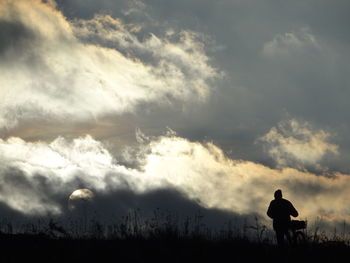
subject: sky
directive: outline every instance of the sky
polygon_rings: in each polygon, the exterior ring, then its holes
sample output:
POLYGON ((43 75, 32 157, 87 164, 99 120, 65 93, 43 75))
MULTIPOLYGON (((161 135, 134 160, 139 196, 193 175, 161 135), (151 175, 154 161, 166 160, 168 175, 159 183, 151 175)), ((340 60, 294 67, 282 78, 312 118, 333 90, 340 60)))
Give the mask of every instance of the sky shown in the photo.
POLYGON ((184 213, 193 213, 199 209, 214 221, 226 220, 232 216, 242 217, 256 215, 269 223, 266 211, 276 189, 282 189, 284 197, 292 201, 302 218, 312 221, 320 218, 330 224, 350 221, 350 147, 348 115, 350 111, 349 97, 350 53, 349 13, 350 3, 345 0, 326 1, 322 0, 285 1, 269 0, 181 0, 177 1, 141 0, 0 0, 0 212, 9 218, 69 214, 67 202, 71 193, 78 189, 91 189, 101 214, 121 214, 136 208, 148 211, 158 207, 184 213))

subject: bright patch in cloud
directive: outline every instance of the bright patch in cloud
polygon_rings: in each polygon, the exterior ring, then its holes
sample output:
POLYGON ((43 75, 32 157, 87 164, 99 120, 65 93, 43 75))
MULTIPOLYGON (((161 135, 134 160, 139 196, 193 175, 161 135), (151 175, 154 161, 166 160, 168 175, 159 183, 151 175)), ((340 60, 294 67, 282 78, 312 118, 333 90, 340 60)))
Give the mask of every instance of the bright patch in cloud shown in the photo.
POLYGON ((174 100, 187 101, 204 101, 211 89, 210 82, 219 76, 218 72, 211 66, 204 50, 204 44, 197 33, 184 31, 161 37, 151 34, 140 41, 137 36, 138 26, 126 25, 120 20, 107 16, 97 15, 94 19, 86 21, 82 20, 70 22, 50 4, 45 4, 38 0, 20 0, 16 1, 0 1, 0 34, 2 41, 0 48, 0 83, 1 87, 0 94, 2 101, 0 108, 0 128, 12 128, 20 122, 40 119, 62 121, 80 121, 94 119, 100 116, 134 111, 140 103, 150 102, 159 104, 170 103, 174 100))
POLYGON ((338 146, 327 141, 331 135, 327 132, 322 130, 316 131, 311 128, 310 124, 306 123, 302 123, 294 119, 286 122, 281 122, 277 127, 273 127, 270 131, 258 140, 265 144, 268 153, 279 165, 284 166, 292 165, 294 164, 303 166, 304 165, 317 165, 326 154, 338 154, 338 146))
POLYGON ((262 52, 264 56, 269 57, 286 57, 303 54, 306 51, 310 51, 310 49, 319 49, 319 44, 315 36, 311 34, 309 28, 301 28, 300 30, 277 35, 270 41, 264 44, 262 52))

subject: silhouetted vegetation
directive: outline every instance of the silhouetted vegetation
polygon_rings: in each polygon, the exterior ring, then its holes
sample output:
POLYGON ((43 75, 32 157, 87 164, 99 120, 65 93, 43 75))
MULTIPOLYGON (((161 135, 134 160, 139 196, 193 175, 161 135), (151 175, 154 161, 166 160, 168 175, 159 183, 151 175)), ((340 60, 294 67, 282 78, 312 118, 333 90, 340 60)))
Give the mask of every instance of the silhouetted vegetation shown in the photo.
POLYGON ((237 262, 258 262, 262 261, 275 262, 332 262, 336 258, 342 258, 350 254, 349 240, 344 233, 338 234, 335 230, 334 235, 330 236, 316 228, 312 232, 305 230, 306 238, 304 243, 292 244, 280 249, 276 246, 273 232, 266 226, 260 223, 257 217, 250 223, 246 222, 242 225, 237 224, 234 220, 228 222, 219 229, 210 228, 204 223, 202 214, 197 213, 192 217, 181 218, 177 215, 157 209, 150 218, 143 218, 139 210, 133 211, 109 224, 100 222, 95 218, 72 218, 65 221, 57 219, 41 219, 33 223, 15 223, 2 220, 0 224, 1 262, 18 262, 22 260, 30 260, 50 262, 163 262, 222 262, 226 261, 237 262))

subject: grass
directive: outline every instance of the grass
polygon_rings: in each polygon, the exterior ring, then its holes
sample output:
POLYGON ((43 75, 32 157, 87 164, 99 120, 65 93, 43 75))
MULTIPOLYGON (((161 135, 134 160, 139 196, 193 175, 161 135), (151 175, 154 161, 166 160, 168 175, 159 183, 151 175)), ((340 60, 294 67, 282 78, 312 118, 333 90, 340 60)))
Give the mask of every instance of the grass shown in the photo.
POLYGON ((232 221, 217 229, 209 228, 203 221, 203 217, 199 212, 192 217, 181 218, 177 215, 165 211, 155 210, 152 217, 147 219, 142 217, 140 211, 136 210, 110 224, 102 223, 95 219, 80 218, 71 219, 65 222, 51 219, 41 219, 34 223, 28 223, 16 224, 3 220, 0 225, 0 243, 1 249, 0 262, 19 262, 23 260, 29 260, 51 262, 198 262, 257 262, 261 261, 276 262, 332 262, 336 258, 343 258, 350 254, 349 240, 343 235, 328 236, 319 229, 307 233, 307 243, 297 246, 286 246, 283 250, 276 247, 273 233, 256 218, 252 224, 245 223, 241 226, 232 221))

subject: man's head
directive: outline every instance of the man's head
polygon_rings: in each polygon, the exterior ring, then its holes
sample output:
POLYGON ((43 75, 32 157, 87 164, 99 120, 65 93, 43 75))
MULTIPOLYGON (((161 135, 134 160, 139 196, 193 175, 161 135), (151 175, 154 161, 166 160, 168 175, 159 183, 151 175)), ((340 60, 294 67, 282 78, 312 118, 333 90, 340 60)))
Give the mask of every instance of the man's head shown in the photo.
POLYGON ((275 199, 281 199, 282 197, 282 190, 279 189, 275 191, 274 195, 275 199))

